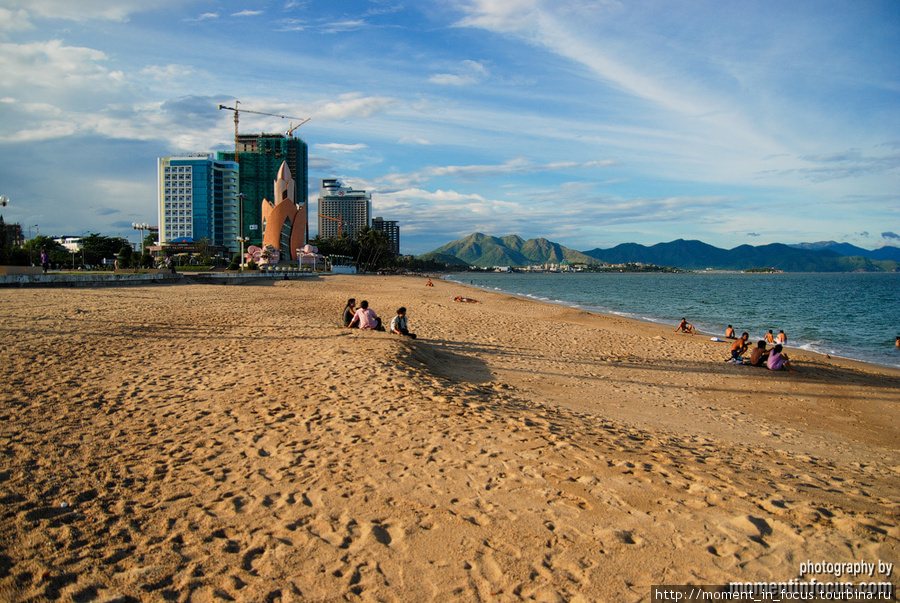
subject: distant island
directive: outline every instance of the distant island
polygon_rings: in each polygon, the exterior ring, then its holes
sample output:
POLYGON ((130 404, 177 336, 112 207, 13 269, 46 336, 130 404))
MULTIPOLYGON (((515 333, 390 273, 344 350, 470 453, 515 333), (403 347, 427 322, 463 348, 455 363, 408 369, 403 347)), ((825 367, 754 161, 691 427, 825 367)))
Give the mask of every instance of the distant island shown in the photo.
POLYGON ((721 249, 699 241, 682 239, 648 246, 628 242, 609 249, 598 248, 582 252, 567 248, 543 238, 526 240, 516 235, 496 237, 479 233, 475 233, 417 257, 460 269, 504 267, 520 269, 553 266, 584 270, 672 271, 676 269, 686 271, 716 270, 766 272, 900 272, 900 248, 887 246, 873 251, 834 241, 790 245, 778 243, 758 246, 742 245, 730 250, 721 249))

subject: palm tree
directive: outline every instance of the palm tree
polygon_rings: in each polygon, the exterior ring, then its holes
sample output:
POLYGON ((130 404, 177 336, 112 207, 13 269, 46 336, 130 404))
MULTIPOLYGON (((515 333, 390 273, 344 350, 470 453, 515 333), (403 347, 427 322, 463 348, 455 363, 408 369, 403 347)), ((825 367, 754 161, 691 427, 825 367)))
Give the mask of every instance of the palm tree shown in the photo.
POLYGON ((369 271, 377 269, 381 266, 380 260, 385 259, 389 259, 392 254, 387 234, 382 231, 377 231, 366 226, 357 231, 356 238, 359 245, 359 250, 356 263, 364 265, 364 270, 369 271), (359 261, 364 257, 366 258, 364 262, 359 261))

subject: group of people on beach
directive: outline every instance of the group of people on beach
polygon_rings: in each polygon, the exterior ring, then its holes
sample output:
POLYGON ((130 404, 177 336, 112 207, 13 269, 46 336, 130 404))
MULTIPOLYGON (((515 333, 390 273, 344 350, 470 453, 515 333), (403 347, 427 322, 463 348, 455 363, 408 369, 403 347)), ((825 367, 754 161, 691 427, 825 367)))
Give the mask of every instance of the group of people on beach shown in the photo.
MULTIPOLYGON (((749 359, 744 360, 743 355, 748 349, 749 334, 745 331, 733 344, 731 350, 731 356, 725 361, 740 364, 747 364, 758 367, 764 366, 773 371, 785 370, 795 372, 791 366, 787 355, 783 353, 783 345, 778 342, 772 350, 767 350, 767 339, 759 340, 756 347, 751 352, 749 359)), ((771 336, 772 331, 768 331, 771 336)))
POLYGON ((784 370, 795 372, 791 366, 787 356, 783 352, 783 347, 787 341, 787 337, 784 331, 780 330, 776 336, 771 328, 764 337, 751 352, 749 360, 744 360, 743 355, 748 347, 749 334, 744 332, 740 338, 736 337, 732 324, 727 326, 725 334, 726 339, 736 339, 731 349, 731 357, 725 361, 729 362, 747 364, 758 367, 765 366, 771 370, 784 370), (766 349, 769 344, 776 346, 770 350, 766 349))
MULTIPOLYGON (((758 341, 757 347, 752 350, 749 359, 742 358, 749 346, 749 335, 746 331, 738 338, 732 325, 728 325, 725 332, 725 339, 735 340, 731 348, 731 354, 726 362, 750 365, 760 367, 764 366, 773 371, 784 370, 795 372, 789 362, 787 355, 783 353, 783 346, 787 341, 787 337, 784 331, 780 330, 776 336, 771 328, 763 339, 758 341), (767 344, 775 344, 771 350, 767 349, 767 344)), ((694 326, 683 317, 674 331, 695 334, 694 326)))
MULTIPOLYGON (((370 308, 367 300, 362 300, 357 308, 355 298, 349 298, 343 312, 342 323, 345 328, 357 328, 365 330, 385 331, 381 318, 370 308)), ((416 334, 410 332, 408 326, 407 311, 404 306, 397 309, 396 316, 391 320, 389 332, 416 340, 416 334)))

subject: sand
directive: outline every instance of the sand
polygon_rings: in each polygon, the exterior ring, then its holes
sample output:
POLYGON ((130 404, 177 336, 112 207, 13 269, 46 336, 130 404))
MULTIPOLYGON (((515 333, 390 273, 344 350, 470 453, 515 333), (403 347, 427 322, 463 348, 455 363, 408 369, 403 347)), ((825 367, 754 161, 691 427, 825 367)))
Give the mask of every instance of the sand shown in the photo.
POLYGON ((729 346, 663 326, 589 313, 435 280, 433 288, 417 277, 326 276, 245 286, 183 285, 81 289, 0 289, 0 601, 515 601, 648 601, 653 584, 720 584, 738 580, 784 581, 798 577, 805 561, 900 563, 900 372, 791 350, 797 373, 790 374, 725 363, 729 346), (419 340, 339 328, 340 313, 348 296, 366 300, 387 322, 403 304, 419 340), (452 302, 454 295, 475 296, 478 304, 452 302))

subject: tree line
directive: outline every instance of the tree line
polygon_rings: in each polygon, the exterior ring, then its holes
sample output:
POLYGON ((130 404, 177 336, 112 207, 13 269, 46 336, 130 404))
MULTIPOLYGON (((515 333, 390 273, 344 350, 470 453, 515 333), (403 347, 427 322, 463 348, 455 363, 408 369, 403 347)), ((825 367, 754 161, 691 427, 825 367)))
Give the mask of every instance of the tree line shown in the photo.
POLYGON ((104 260, 117 261, 120 268, 144 267, 148 268, 154 266, 154 261, 147 250, 154 242, 154 235, 148 234, 144 244, 144 255, 134 249, 128 241, 120 237, 110 237, 94 233, 81 238, 81 249, 77 252, 73 253, 49 236, 40 235, 26 241, 21 245, 13 245, 2 218, 0 216, 0 265, 23 266, 40 265, 42 253, 47 252, 52 266, 63 269, 67 268, 96 267, 102 265, 104 260))

